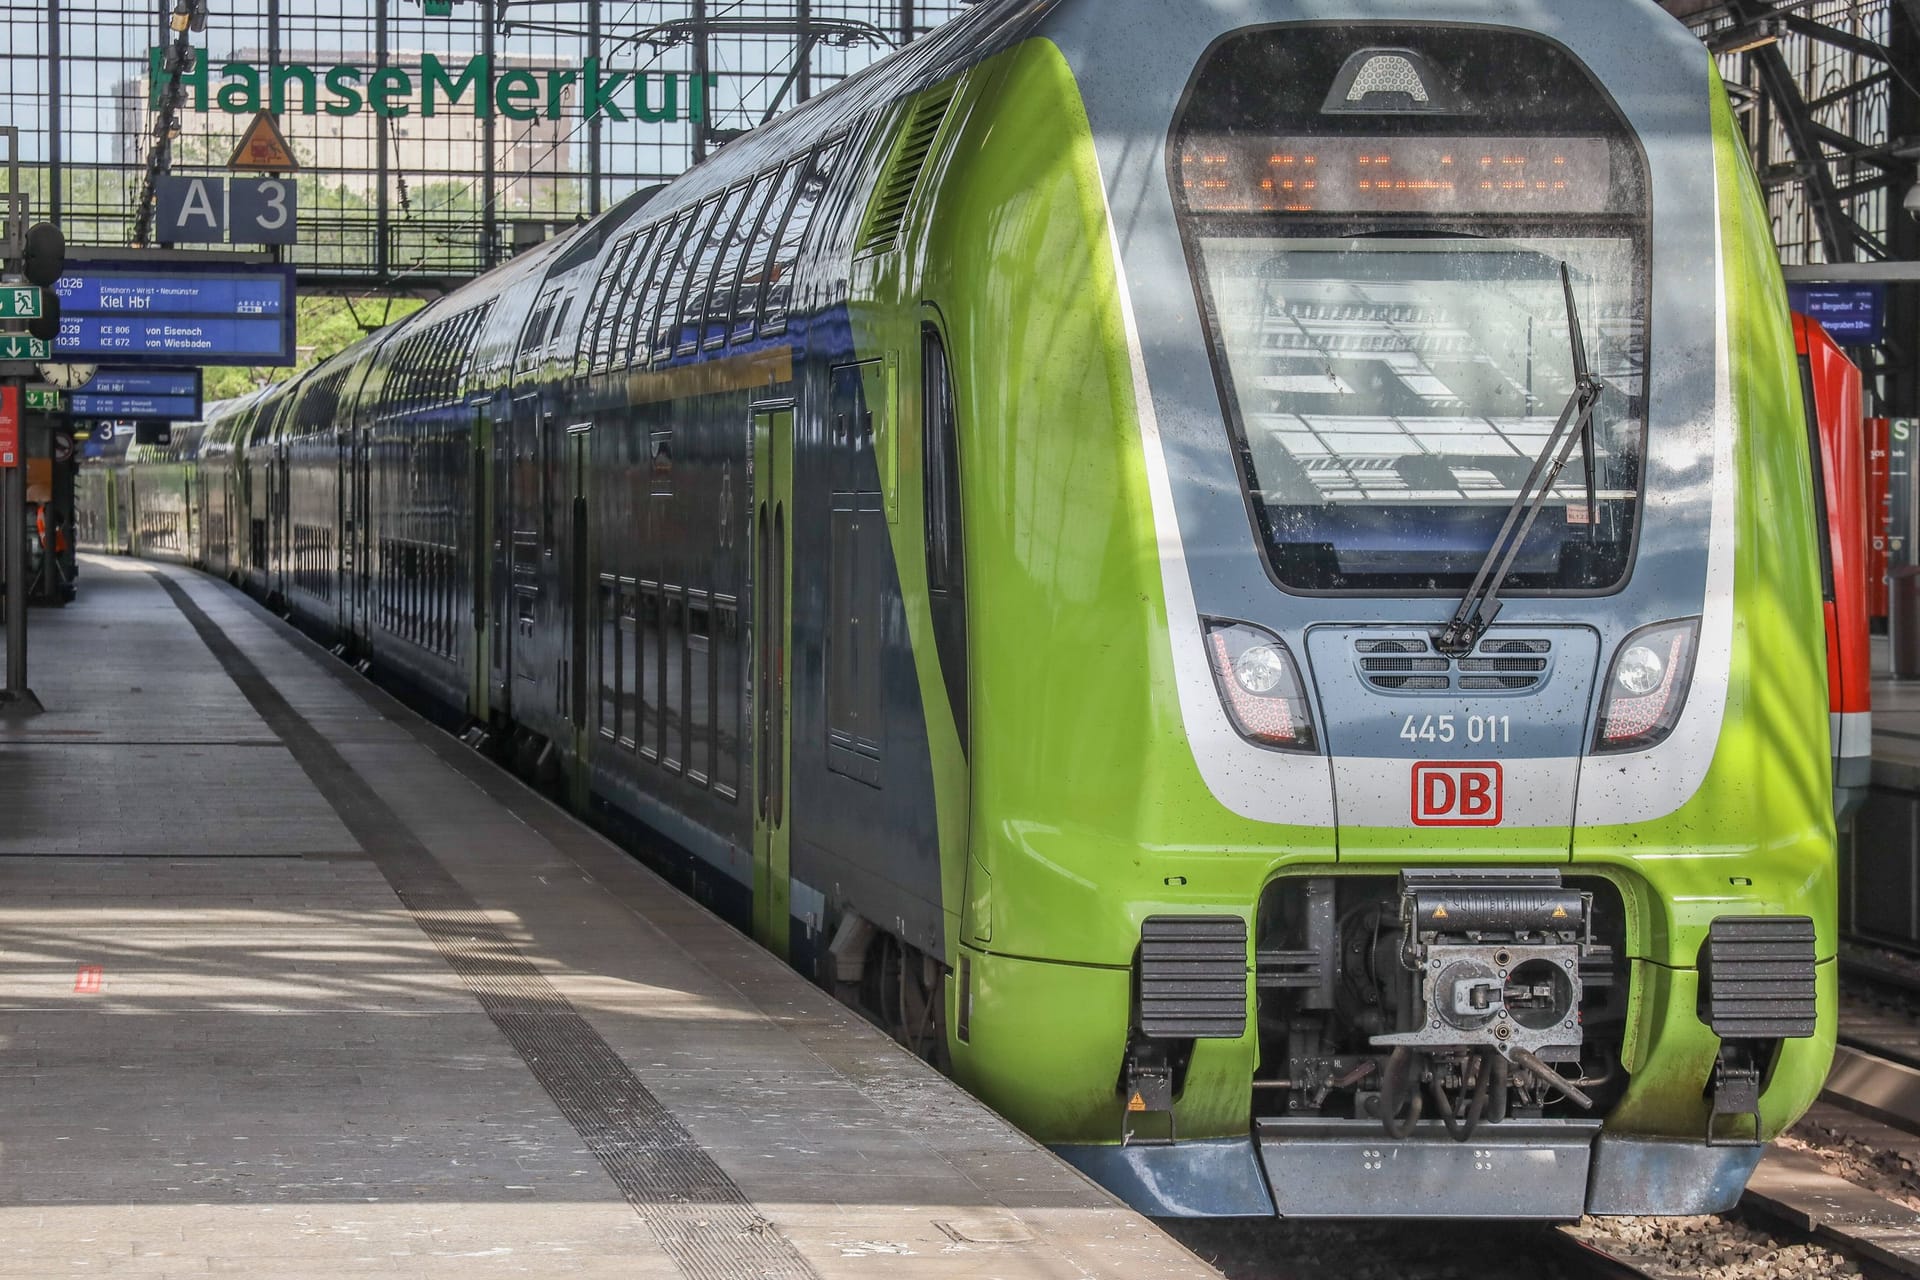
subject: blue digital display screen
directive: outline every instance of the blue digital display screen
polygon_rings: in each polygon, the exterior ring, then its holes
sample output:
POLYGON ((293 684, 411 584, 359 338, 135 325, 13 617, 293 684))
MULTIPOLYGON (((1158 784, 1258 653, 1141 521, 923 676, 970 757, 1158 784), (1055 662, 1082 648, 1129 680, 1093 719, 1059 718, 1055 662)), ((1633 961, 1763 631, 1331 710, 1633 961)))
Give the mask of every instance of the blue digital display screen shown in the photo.
POLYGON ((1797 282, 1788 284, 1789 300, 1794 310, 1820 323, 1836 343, 1845 346, 1875 345, 1882 341, 1886 293, 1883 284, 1845 285, 1797 282))
POLYGON ((191 422, 200 416, 199 400, 192 396, 160 396, 93 394, 75 391, 71 397, 73 415, 119 419, 150 419, 191 422))
POLYGON ((53 287, 61 300, 62 318, 54 353, 59 357, 177 365, 291 365, 294 361, 294 270, 284 266, 199 266, 171 263, 87 263, 67 272, 53 287))
POLYGON ((201 376, 197 370, 169 370, 119 369, 100 367, 85 385, 84 394, 200 397, 201 376))
POLYGON ((98 271, 90 269, 81 274, 69 273, 54 285, 65 310, 91 312, 146 312, 169 315, 281 315, 289 303, 281 278, 219 272, 161 275, 152 272, 98 271))
POLYGON ((81 388, 71 393, 71 412, 74 416, 128 420, 195 421, 202 416, 202 374, 196 369, 102 368, 81 388))
POLYGON ((73 316, 63 311, 55 353, 62 355, 87 355, 116 359, 126 356, 164 357, 170 365, 184 362, 219 363, 234 357, 248 357, 240 363, 272 364, 283 348, 283 326, 278 320, 198 317, 118 316, 73 316))

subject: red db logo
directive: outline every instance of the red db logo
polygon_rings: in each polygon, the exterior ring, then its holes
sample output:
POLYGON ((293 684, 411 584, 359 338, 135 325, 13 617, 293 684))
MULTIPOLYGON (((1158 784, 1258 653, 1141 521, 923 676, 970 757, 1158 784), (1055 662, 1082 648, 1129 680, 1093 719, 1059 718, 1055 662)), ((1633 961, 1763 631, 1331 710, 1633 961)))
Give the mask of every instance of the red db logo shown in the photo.
POLYGON ((1496 826, 1502 822, 1502 769, 1496 762, 1431 763, 1415 763, 1412 770, 1412 822, 1421 826, 1496 826))

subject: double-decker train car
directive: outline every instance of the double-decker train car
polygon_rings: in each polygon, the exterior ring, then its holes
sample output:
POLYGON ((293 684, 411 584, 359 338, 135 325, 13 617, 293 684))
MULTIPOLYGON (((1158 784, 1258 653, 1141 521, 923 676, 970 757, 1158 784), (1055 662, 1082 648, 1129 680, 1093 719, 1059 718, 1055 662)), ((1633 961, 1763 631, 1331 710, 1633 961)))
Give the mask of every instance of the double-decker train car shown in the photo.
POLYGON ((1501 1216, 1703 1212, 1731 1206, 1768 1140, 1818 1094, 1835 1038, 1835 860, 1819 519, 1789 315, 1760 194, 1708 52, 1653 4, 1492 6, 1464 0, 989 1, 688 172, 480 279, 252 404, 202 445, 205 486, 235 512, 205 559, 493 741, 612 826, 650 832, 695 891, 1134 1204, 1156 1214, 1501 1216))

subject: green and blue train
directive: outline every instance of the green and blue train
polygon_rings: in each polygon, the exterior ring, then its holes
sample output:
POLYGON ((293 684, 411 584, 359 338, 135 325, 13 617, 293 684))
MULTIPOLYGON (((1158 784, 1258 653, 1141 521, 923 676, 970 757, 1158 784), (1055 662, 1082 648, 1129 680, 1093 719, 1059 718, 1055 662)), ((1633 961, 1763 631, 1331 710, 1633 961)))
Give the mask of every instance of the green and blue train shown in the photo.
POLYGON ((1790 318, 1760 193, 1708 51, 1649 0, 1573 5, 1517 0, 993 0, 720 151, 681 178, 541 245, 294 380, 209 415, 179 459, 129 462, 142 504, 173 468, 185 555, 257 592, 672 864, 686 885, 1083 1169, 1153 1214, 1504 1216, 1707 1212, 1733 1204, 1761 1151, 1819 1092, 1835 1038, 1836 871, 1819 529, 1790 318))

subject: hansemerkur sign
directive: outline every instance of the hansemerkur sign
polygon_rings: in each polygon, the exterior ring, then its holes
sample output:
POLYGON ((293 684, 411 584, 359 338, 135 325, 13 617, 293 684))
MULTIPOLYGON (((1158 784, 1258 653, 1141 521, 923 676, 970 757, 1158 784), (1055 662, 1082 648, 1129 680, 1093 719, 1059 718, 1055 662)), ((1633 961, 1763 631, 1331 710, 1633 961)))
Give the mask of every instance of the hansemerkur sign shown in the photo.
MULTIPOLYGON (((605 70, 598 59, 588 57, 579 68, 495 69, 483 54, 451 67, 430 53, 423 56, 418 67, 229 62, 213 67, 203 51, 197 51, 192 71, 181 73, 181 86, 189 92, 181 105, 196 112, 218 111, 246 115, 265 109, 284 114, 354 116, 368 110, 382 119, 463 111, 482 117, 496 113, 513 120, 560 119, 569 87, 576 89, 579 117, 659 123, 706 120, 715 77, 605 70)), ((150 49, 150 105, 157 110, 168 79, 164 47, 150 49)))

